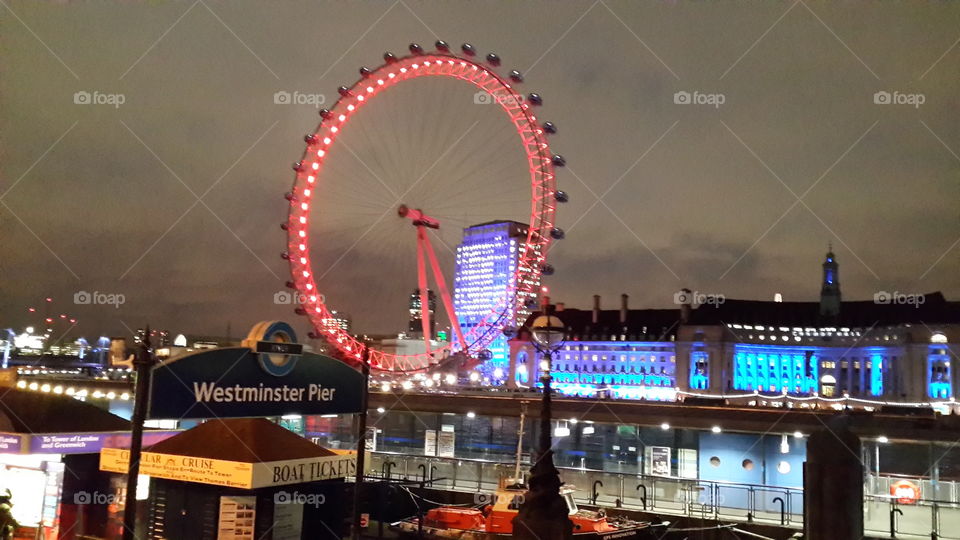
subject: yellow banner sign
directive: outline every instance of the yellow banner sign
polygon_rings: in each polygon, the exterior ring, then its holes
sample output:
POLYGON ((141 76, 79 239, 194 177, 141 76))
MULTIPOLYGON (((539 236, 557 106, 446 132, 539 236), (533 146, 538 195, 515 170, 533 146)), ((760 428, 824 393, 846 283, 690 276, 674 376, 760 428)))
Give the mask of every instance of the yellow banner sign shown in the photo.
MULTIPOLYGON (((147 452, 142 452, 139 473, 158 478, 249 489, 251 488, 253 466, 247 463, 147 452)), ((123 449, 104 448, 100 454, 100 470, 127 474, 129 466, 129 450, 123 449)))
MULTIPOLYGON (((314 482, 315 481, 353 477, 356 472, 356 453, 352 452, 323 457, 256 463, 256 464, 147 452, 142 452, 139 473, 152 477, 247 489, 314 482)), ((100 470, 127 474, 129 465, 129 450, 123 449, 104 448, 100 454, 100 470)))

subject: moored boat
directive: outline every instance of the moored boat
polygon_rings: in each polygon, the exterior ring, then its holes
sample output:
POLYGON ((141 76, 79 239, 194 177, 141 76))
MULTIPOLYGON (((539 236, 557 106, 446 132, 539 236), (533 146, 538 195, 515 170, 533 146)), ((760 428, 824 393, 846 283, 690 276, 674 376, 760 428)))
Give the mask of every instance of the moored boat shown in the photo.
MULTIPOLYGON (((428 510, 423 517, 422 527, 417 517, 407 519, 395 524, 397 530, 407 538, 418 538, 422 529, 422 538, 428 539, 473 540, 503 540, 512 536, 513 523, 526 494, 526 488, 515 485, 507 487, 503 486, 496 492, 493 503, 482 508, 458 506, 442 506, 428 510)), ((656 537, 652 534, 670 523, 658 524, 608 516, 602 511, 579 509, 573 497, 573 488, 563 487, 560 493, 568 506, 568 515, 574 527, 573 537, 578 540, 626 540, 656 537)))

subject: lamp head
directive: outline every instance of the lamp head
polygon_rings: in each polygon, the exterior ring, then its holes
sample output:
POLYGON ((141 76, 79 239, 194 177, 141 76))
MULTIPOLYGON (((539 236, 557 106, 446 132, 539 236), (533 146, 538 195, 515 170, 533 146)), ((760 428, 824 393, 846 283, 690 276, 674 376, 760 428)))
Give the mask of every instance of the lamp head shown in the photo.
POLYGON ((541 315, 534 320, 530 328, 535 343, 540 347, 546 350, 553 351, 559 348, 565 340, 565 328, 562 321, 556 316, 541 315))

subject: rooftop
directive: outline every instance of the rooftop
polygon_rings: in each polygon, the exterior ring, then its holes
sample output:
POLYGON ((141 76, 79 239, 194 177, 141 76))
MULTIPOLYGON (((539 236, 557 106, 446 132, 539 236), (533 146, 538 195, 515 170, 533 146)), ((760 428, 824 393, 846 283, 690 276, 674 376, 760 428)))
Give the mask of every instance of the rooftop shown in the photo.
POLYGON ((837 318, 821 318, 819 302, 785 302, 727 299, 721 304, 701 306, 692 311, 690 324, 701 325, 736 324, 800 327, 834 327, 867 328, 875 326, 894 326, 906 324, 927 324, 960 323, 960 302, 948 302, 940 291, 922 295, 923 303, 878 303, 874 301, 845 301, 841 303, 840 313, 837 318))

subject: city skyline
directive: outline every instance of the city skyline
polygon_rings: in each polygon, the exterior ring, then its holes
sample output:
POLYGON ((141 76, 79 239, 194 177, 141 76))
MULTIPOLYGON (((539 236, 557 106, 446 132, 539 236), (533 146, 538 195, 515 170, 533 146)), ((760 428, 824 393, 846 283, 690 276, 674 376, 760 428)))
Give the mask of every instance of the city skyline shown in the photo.
MULTIPOLYGON (((319 92, 332 99, 338 85, 353 82, 359 65, 375 65, 385 50, 402 53, 410 41, 472 42, 483 52, 495 51, 527 77, 522 89, 544 94, 544 114, 560 128, 552 144, 570 163, 557 179, 572 201, 558 210, 558 223, 568 234, 549 254, 557 273, 545 280, 555 299, 586 307, 594 293, 610 299, 627 292, 636 306, 670 307, 673 293, 683 287, 733 298, 807 300, 818 297, 819 261, 829 241, 844 267, 844 299, 868 299, 879 291, 943 292, 949 300, 960 296, 956 182, 960 136, 949 112, 955 109, 958 7, 866 7, 854 18, 854 7, 774 4, 748 11, 609 3, 540 9, 535 2, 491 11, 466 5, 464 17, 451 17, 443 6, 356 6, 354 10, 326 4, 324 37, 305 48, 295 32, 266 32, 252 23, 263 19, 257 5, 130 7, 120 10, 10 4, 17 16, 3 19, 5 42, 22 53, 12 58, 2 97, 4 109, 42 112, 4 117, 5 157, 2 167, 0 223, 4 244, 1 316, 7 326, 27 325, 27 307, 50 295, 80 321, 73 335, 123 334, 146 324, 173 329, 177 321, 206 335, 249 326, 258 319, 296 320, 292 305, 273 302, 288 276, 279 228, 300 139, 316 123, 316 106, 274 103, 276 92, 319 92), (72 303, 74 293, 125 295, 121 306, 72 303), (157 83, 186 75, 205 82, 201 93, 157 83), (124 94, 124 103, 83 103, 83 95, 124 94), (685 23, 691 34, 677 35, 663 20, 685 23), (865 18, 873 23, 860 33, 847 21, 865 18), (109 20, 107 36, 85 21, 109 20), (905 95, 924 95, 923 103, 895 101, 905 95)), ((364 316, 347 303, 335 306, 361 326, 364 316)), ((396 284, 398 295, 408 294, 412 281, 396 284)), ((287 16, 285 24, 313 26, 287 16)), ((373 255, 360 249, 360 266, 373 255)), ((285 9, 314 11, 306 4, 285 9)))

